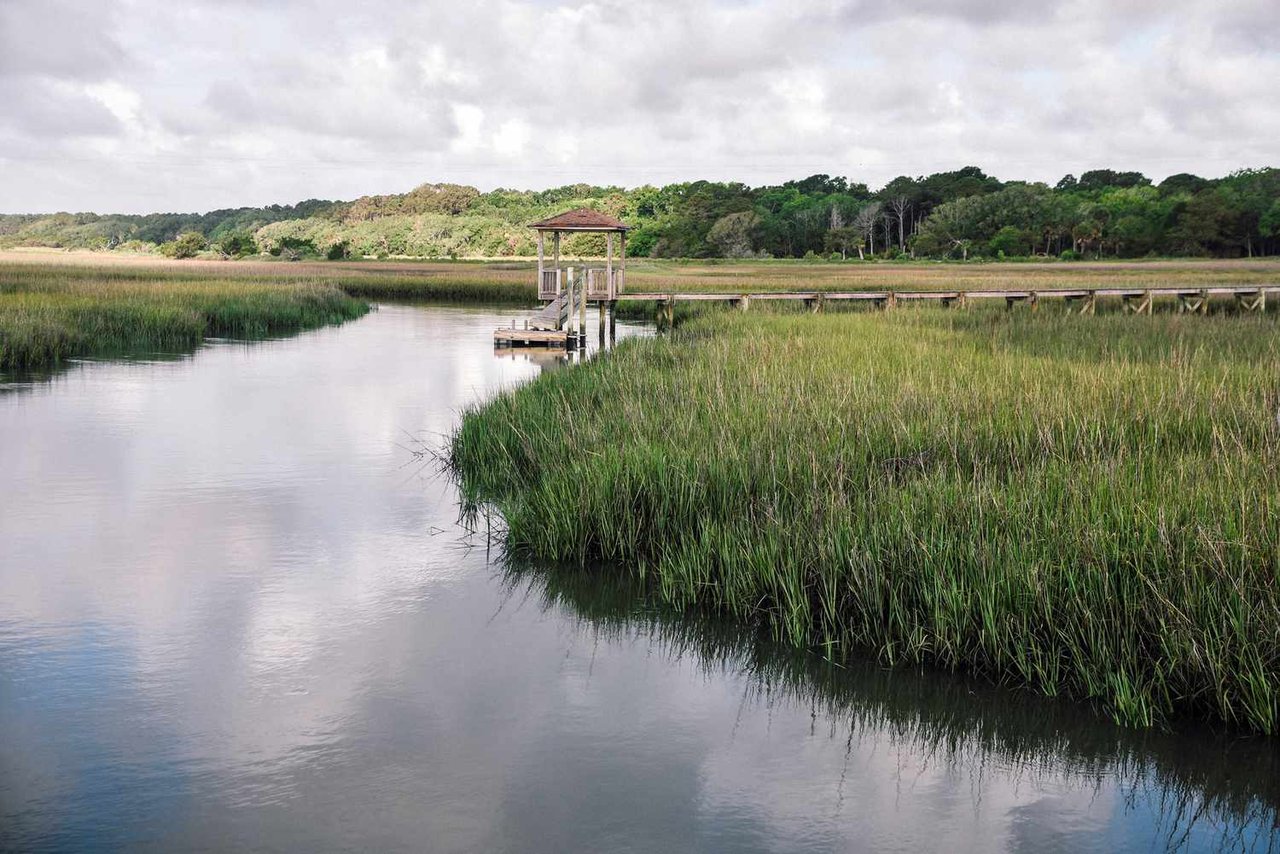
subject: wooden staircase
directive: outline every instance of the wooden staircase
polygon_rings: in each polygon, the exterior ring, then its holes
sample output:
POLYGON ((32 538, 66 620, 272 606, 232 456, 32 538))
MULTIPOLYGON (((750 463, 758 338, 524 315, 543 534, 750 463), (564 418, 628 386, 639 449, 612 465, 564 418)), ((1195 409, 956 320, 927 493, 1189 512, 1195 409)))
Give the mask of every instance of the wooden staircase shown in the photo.
POLYGON ((571 306, 572 288, 563 291, 551 302, 544 307, 527 321, 528 329, 553 331, 563 329, 569 317, 571 306))

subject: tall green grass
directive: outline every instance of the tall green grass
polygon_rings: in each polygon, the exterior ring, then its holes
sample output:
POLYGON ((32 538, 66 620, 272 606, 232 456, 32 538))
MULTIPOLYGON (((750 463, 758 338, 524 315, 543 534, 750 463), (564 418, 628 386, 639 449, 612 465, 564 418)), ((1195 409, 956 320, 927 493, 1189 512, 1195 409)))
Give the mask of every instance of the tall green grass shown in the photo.
POLYGON ((836 661, 870 651, 886 662, 925 662, 1100 703, 1120 722, 1147 727, 1187 715, 1272 734, 1280 732, 1280 357, 1280 337, 1273 317, 1085 316, 921 309, 809 317, 726 313, 693 320, 668 338, 626 342, 604 357, 541 379, 465 414, 451 450, 468 501, 490 503, 503 514, 511 552, 547 562, 607 566, 633 573, 668 603, 705 607, 761 624, 787 643, 814 647, 836 661))
POLYGON ((255 338, 288 333, 360 317, 369 306, 329 284, 297 281, 267 285, 249 281, 136 275, 136 271, 67 274, 57 268, 0 266, 0 369, 39 370, 53 368, 73 357, 149 351, 180 351, 194 348, 207 336, 255 338))

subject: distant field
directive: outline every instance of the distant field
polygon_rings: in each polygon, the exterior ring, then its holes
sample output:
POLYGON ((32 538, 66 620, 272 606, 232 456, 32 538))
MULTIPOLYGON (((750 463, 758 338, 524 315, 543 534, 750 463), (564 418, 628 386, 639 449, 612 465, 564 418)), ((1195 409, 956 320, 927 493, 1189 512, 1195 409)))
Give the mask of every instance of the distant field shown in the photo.
MULTIPOLYGON (((536 301, 532 262, 367 261, 335 262, 176 260, 106 253, 19 250, 0 253, 0 367, 45 368, 75 356, 102 355, 133 349, 190 348, 208 334, 247 336, 290 331, 355 316, 367 309, 365 301, 394 300, 532 306, 536 301)), ((1097 263, 1019 263, 987 264, 862 262, 842 263, 787 261, 713 262, 652 261, 644 258, 627 263, 627 290, 632 293, 903 290, 1040 289, 1074 287, 1252 284, 1280 282, 1280 261, 1165 261, 1097 263)), ((653 303, 623 303, 622 314, 635 317, 653 313, 653 303)), ((700 311, 681 305, 681 319, 700 311)))
MULTIPOLYGON (((627 263, 627 290, 631 292, 722 292, 808 290, 839 291, 874 290, 950 290, 1000 288, 1104 287, 1110 285, 1149 287, 1187 285, 1280 283, 1280 259, 1250 260, 1172 260, 1105 262, 983 263, 811 262, 788 260, 736 262, 728 261, 662 261, 630 258, 627 263)), ((171 260, 100 253, 13 251, 0 253, 0 264, 12 263, 86 266, 115 271, 152 271, 187 277, 250 278, 266 281, 303 280, 332 282, 355 295, 375 299, 411 298, 519 302, 534 300, 533 261, 474 262, 424 261, 288 262, 273 260, 212 261, 206 260, 171 260)))

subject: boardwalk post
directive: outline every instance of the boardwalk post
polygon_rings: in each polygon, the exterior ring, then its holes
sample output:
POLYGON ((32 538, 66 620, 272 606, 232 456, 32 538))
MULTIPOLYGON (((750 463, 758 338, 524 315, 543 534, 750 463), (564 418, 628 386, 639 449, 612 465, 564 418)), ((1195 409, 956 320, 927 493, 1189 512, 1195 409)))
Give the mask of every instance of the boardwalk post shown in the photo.
POLYGON ((537 231, 537 247, 538 269, 537 281, 539 296, 541 298, 543 289, 544 267, 544 248, 545 234, 541 231, 537 231))
POLYGON ((617 300, 611 300, 609 303, 609 340, 612 342, 616 340, 616 326, 617 300))
MULTIPOLYGON (((574 267, 567 267, 567 295, 564 328, 568 331, 572 331, 572 316, 574 301, 574 267)), ((561 328, 558 323, 557 328, 561 328)))
POLYGON ((607 246, 606 265, 607 290, 610 300, 616 292, 615 287, 613 262, 614 248, 614 232, 606 232, 606 239, 607 246))
POLYGON ((1266 299, 1266 290, 1260 287, 1256 292, 1236 292, 1235 297, 1238 308, 1244 312, 1255 313, 1265 313, 1266 299))
POLYGON ((1029 307, 1032 312, 1038 311, 1038 293, 1035 291, 1031 291, 1028 300, 1029 307))
POLYGON ((579 297, 579 313, 578 325, 579 341, 580 345, 585 345, 585 334, 587 292, 589 285, 589 274, 587 270, 583 271, 579 297))
MULTIPOLYGON (((560 248, 561 236, 558 230, 553 233, 553 267, 559 272, 560 258, 560 248)), ((557 276, 557 294, 559 293, 561 284, 559 281, 559 276, 557 276)))
POLYGON ((885 309, 892 309, 897 307, 897 295, 895 291, 890 291, 885 302, 885 309))

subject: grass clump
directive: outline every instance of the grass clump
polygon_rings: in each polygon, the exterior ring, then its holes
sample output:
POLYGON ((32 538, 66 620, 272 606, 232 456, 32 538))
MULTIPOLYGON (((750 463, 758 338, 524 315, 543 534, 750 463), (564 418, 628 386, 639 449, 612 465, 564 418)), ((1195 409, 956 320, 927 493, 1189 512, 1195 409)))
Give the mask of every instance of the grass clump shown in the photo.
POLYGON ((552 563, 625 566, 666 602, 718 610, 763 625, 788 643, 815 647, 835 661, 871 649, 885 662, 927 662, 1100 703, 1120 722, 1147 727, 1187 715, 1271 734, 1280 732, 1280 439, 1276 423, 1280 338, 1271 317, 1072 317, 920 308, 885 315, 852 313, 817 317, 726 313, 694 320, 668 338, 625 342, 606 357, 550 375, 465 414, 451 453, 468 501, 492 503, 505 518, 512 553, 552 563))
POLYGON ((289 333, 358 317, 368 310, 367 304, 326 283, 293 281, 268 285, 252 281, 165 276, 157 272, 147 277, 131 270, 120 276, 107 271, 67 271, 43 266, 24 267, 0 265, 0 369, 39 370, 53 368, 73 357, 155 351, 180 351, 194 348, 207 336, 258 338, 289 333))

